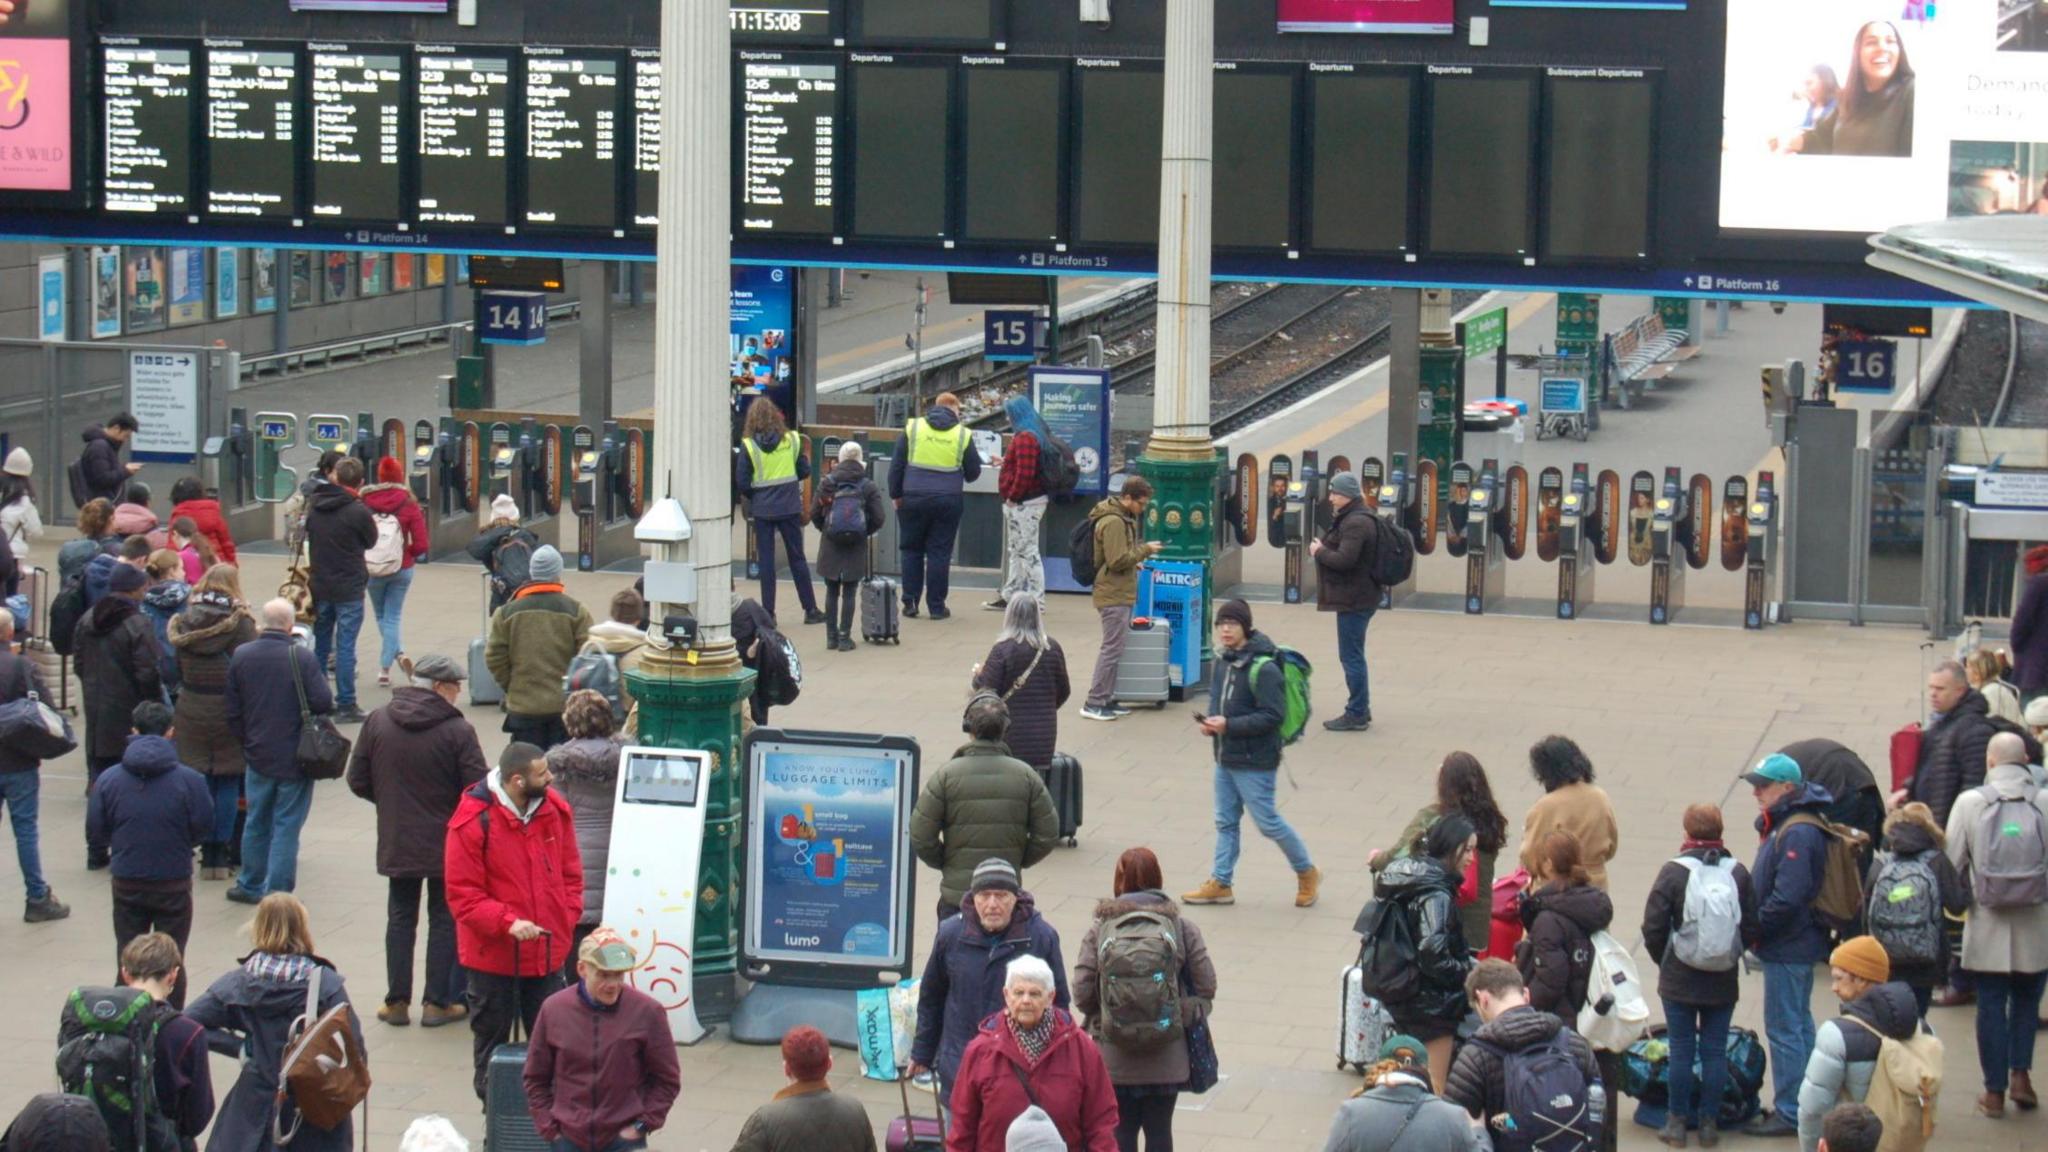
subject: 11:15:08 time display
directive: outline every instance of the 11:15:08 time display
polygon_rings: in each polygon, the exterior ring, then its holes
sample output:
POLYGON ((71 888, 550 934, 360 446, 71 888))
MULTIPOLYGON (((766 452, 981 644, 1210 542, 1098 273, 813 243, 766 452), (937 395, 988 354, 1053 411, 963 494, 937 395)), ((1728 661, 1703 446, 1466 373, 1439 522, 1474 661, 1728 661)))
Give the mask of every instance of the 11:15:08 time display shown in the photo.
POLYGON ((736 4, 730 11, 730 28, 735 33, 824 36, 829 34, 830 12, 822 6, 812 8, 788 7, 764 8, 742 8, 736 4))

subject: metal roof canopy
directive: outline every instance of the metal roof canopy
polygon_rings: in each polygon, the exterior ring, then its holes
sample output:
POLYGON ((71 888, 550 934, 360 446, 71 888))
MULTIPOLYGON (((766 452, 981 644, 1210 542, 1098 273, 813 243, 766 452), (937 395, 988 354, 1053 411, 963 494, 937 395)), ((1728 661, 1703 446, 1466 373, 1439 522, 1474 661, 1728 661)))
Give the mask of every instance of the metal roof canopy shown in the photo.
POLYGON ((1961 218, 1899 227, 1871 238, 1867 265, 2040 322, 2048 322, 2048 216, 2005 215, 1961 218))

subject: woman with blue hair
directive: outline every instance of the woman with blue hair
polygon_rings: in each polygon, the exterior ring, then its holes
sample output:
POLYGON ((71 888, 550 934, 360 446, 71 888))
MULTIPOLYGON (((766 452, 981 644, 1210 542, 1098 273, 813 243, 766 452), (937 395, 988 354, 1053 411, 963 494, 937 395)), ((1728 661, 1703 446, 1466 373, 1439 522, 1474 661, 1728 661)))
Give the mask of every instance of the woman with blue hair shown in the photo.
POLYGON ((1044 514, 1049 501, 1041 470, 1040 453, 1050 438, 1042 418, 1026 396, 1012 395, 1003 405, 1014 432, 1008 450, 1000 460, 999 491, 1002 497, 1005 532, 1004 580, 997 597, 983 605, 990 611, 1004 611, 1014 596, 1024 593, 1043 603, 1045 583, 1039 537, 1044 514))

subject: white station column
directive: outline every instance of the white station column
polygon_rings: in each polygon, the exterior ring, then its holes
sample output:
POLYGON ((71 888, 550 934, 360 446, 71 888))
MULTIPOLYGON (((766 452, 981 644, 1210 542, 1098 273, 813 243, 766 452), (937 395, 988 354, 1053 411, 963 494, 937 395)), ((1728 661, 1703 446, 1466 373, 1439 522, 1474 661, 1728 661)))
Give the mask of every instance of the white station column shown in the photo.
POLYGON ((1185 459, 1211 456, 1209 386, 1211 300, 1211 232, 1214 59, 1214 0, 1167 0, 1158 265, 1154 426, 1147 457, 1185 459))

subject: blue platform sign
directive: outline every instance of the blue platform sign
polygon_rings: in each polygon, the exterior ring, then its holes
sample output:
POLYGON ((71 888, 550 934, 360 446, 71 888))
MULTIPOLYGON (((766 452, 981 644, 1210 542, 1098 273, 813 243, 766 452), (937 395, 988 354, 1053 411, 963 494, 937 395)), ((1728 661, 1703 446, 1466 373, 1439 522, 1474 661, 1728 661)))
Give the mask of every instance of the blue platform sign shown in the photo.
POLYGON ((1858 341, 1842 340, 1835 345, 1836 367, 1835 378, 1837 391, 1846 392, 1888 394, 1894 391, 1896 368, 1896 343, 1890 340, 1875 339, 1858 341))
POLYGON ((1108 489, 1111 432, 1110 375, 1108 369, 1098 369, 1046 366, 1030 370, 1032 401, 1051 432, 1073 451, 1080 472, 1075 494, 1102 496, 1108 489))
POLYGON ((1031 362, 1037 358, 1042 339, 1043 320, 1030 310, 989 310, 984 315, 984 360, 995 361, 1031 362))
POLYGON ((485 291, 479 294, 476 320, 477 330, 483 343, 500 345, 531 346, 545 343, 547 335, 546 293, 521 291, 485 291))

